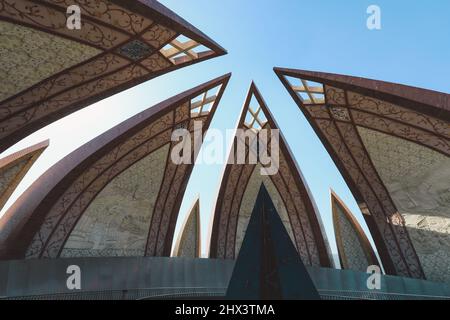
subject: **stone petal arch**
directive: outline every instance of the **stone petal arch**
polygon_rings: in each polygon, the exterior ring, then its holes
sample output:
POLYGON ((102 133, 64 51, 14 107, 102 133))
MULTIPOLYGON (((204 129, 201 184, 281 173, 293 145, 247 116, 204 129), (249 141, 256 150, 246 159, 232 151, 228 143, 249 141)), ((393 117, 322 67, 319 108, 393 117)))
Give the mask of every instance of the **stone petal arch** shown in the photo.
POLYGON ((60 0, 56 1, 10 0, 0 0, 0 39, 2 74, 0 86, 0 152, 42 127, 86 106, 150 79, 174 70, 225 54, 225 50, 203 33, 156 1, 150 0, 106 0, 86 1, 60 0), (73 31, 67 27, 67 8, 74 4, 79 6, 81 13, 81 28, 73 31))
MULTIPOLYGON (((65 245, 73 230, 79 226, 78 235, 82 234, 88 224, 80 218, 88 211, 95 215, 96 209, 91 207, 101 196, 103 201, 116 197, 115 188, 122 188, 120 193, 131 201, 139 200, 147 189, 127 184, 128 179, 121 179, 119 175, 127 170, 134 176, 140 176, 141 161, 158 162, 159 157, 148 159, 154 152, 166 148, 161 182, 157 188, 158 192, 151 207, 146 208, 151 211, 147 217, 148 228, 145 235, 144 246, 139 249, 143 256, 169 256, 179 207, 197 154, 191 147, 191 163, 175 164, 170 158, 170 151, 178 142, 170 140, 172 133, 176 128, 189 130, 191 142, 196 138, 201 137, 207 129, 218 105, 231 74, 227 74, 164 101, 132 117, 85 144, 58 162, 29 187, 0 220, 0 255, 2 259, 21 258, 57 258, 66 249, 65 245), (198 101, 209 102, 200 113, 196 111, 198 101)), ((119 224, 113 221, 99 223, 114 231, 105 234, 114 234, 128 240, 133 239, 131 230, 137 230, 136 223, 132 223, 125 215, 119 224), (127 233, 122 233, 125 224, 127 233)), ((123 255, 114 247, 108 246, 109 241, 88 241, 90 250, 96 250, 94 256, 123 255)), ((111 214, 120 214, 123 208, 115 202, 116 207, 111 209, 109 200, 105 203, 100 201, 100 212, 104 207, 111 214)), ((63 255, 71 255, 67 249, 63 255)), ((142 205, 141 201, 132 205, 142 205)), ((72 245, 77 237, 71 239, 72 245)))
POLYGON ((449 257, 437 252, 448 252, 444 244, 449 243, 450 232, 444 228, 450 218, 441 212, 449 212, 448 193, 448 182, 450 147, 450 94, 376 80, 335 74, 291 69, 275 68, 275 72, 315 131, 343 176, 363 213, 386 273, 430 280, 450 281, 450 273, 447 268, 449 257), (427 197, 435 202, 426 205, 423 199, 425 186, 434 186, 427 197), (307 94, 318 94, 321 99, 317 100, 308 98, 307 94), (397 150, 405 155, 396 159, 397 150), (408 174, 414 171, 420 172, 421 176, 408 174), (431 169, 440 162, 440 169, 431 169), (394 173, 395 181, 388 175, 394 173), (408 187, 416 184, 417 189, 408 187), (436 247, 436 243, 443 244, 436 247))
MULTIPOLYGON (((235 152, 231 153, 229 161, 224 170, 214 211, 214 219, 211 233, 210 258, 234 259, 237 255, 259 188, 262 182, 268 190, 275 205, 289 234, 303 261, 307 265, 331 267, 332 265, 328 243, 320 219, 317 209, 304 179, 283 136, 280 131, 279 144, 279 169, 276 174, 269 176, 262 176, 258 169, 262 167, 260 162, 253 164, 247 162, 243 164, 237 164, 235 152)), ((278 129, 278 126, 254 83, 252 83, 244 103, 237 128, 258 131, 262 129, 278 129)), ((245 144, 247 157, 251 149, 246 139, 245 144)), ((236 138, 231 148, 236 148, 236 138)))
POLYGON ((49 140, 47 140, 21 150, 1 159, 0 160, 0 210, 1 210, 18 185, 34 163, 49 145, 49 140))

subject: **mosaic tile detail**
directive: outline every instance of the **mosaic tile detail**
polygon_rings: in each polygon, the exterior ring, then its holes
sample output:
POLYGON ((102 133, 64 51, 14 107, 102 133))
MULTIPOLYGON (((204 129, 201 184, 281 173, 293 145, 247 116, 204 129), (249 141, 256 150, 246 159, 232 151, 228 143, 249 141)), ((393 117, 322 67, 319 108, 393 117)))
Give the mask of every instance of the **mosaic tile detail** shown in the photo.
POLYGON ((139 40, 135 39, 127 43, 121 47, 119 48, 118 52, 122 55, 129 58, 130 59, 136 61, 150 55, 153 50, 149 45, 139 40))

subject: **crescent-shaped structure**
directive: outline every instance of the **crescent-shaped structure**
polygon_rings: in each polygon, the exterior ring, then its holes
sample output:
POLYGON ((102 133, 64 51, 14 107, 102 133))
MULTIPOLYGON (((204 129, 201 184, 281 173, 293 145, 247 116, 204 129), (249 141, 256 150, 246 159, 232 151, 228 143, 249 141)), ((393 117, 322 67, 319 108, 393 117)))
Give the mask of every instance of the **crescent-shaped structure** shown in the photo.
POLYGON ((0 258, 5 259, 74 257, 149 256, 169 256, 176 222, 180 205, 198 150, 193 148, 183 150, 190 150, 190 161, 181 163, 173 162, 172 151, 181 143, 172 139, 173 130, 184 129, 189 135, 186 141, 193 142, 207 130, 231 75, 227 74, 164 101, 132 117, 85 144, 54 165, 30 186, 7 211, 0 221, 0 258))
POLYGON ((96 1, 50 0, 41 1, 25 0, 0 0, 0 7, 0 90, 0 153, 21 139, 46 125, 88 105, 145 81, 173 70, 224 54, 226 51, 190 24, 154 0, 100 0, 96 1), (79 29, 73 23, 78 9, 79 29))
POLYGON ((376 246, 386 273, 426 279, 442 282, 450 282, 450 232, 449 228, 450 214, 450 95, 429 90, 381 81, 335 74, 298 70, 275 68, 276 73, 318 135, 346 181, 362 211, 376 246))

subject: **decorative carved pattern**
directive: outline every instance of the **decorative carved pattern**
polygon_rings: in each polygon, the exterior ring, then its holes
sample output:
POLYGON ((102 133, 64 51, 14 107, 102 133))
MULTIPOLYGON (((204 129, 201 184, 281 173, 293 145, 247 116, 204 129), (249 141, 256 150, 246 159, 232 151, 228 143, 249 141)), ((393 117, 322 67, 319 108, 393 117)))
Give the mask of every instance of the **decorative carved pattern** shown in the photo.
POLYGON ((334 87, 326 85, 325 84, 325 89, 326 103, 329 105, 339 105, 344 106, 348 103, 346 103, 345 91, 341 89, 334 87))
POLYGON ((450 282, 450 274, 447 270, 450 259, 450 184, 450 158, 423 146, 383 133, 359 127, 358 131, 382 180, 389 192, 404 221, 421 262, 427 279, 434 281, 450 282))
POLYGON ((90 80, 103 76, 127 65, 128 61, 118 56, 111 54, 105 54, 92 61, 69 70, 58 75, 58 76, 42 82, 19 96, 0 105, 0 116, 2 120, 4 120, 16 113, 20 111, 28 108, 37 101, 41 101, 45 99, 53 96, 63 91, 87 82, 90 80))
MULTIPOLYGON (((421 112, 422 108, 418 104, 403 102, 406 98, 412 100, 419 94, 429 97, 428 101, 442 101, 444 94, 366 79, 301 71, 276 69, 277 74, 314 127, 349 184, 367 220, 385 268, 386 272, 412 277, 424 278, 424 273, 425 259, 419 259, 415 249, 421 246, 417 242, 412 240, 405 225, 405 217, 398 212, 398 203, 394 203, 392 198, 394 194, 379 177, 380 172, 374 167, 373 158, 367 152, 367 145, 361 138, 361 130, 373 129, 374 134, 387 134, 390 138, 399 137, 424 148, 429 148, 446 156, 450 155, 450 126, 436 111, 436 117, 421 112), (311 76, 315 81, 324 82, 327 106, 317 109, 303 104, 294 91, 285 76, 302 78, 311 76), (336 117, 336 107, 348 109, 348 114, 336 117), (401 92, 397 98, 383 92, 401 92), (325 115, 325 109, 339 122, 325 115)), ((389 157, 387 152, 375 152, 376 157, 382 157, 393 166, 392 168, 397 174, 400 169, 398 162, 389 157)), ((397 152, 397 147, 391 151, 397 152)))
MULTIPOLYGON (((128 135, 124 138, 117 138, 117 143, 106 151, 100 149, 99 154, 91 164, 76 176, 56 199, 52 199, 52 204, 45 216, 44 220, 35 234, 26 252, 26 258, 54 258, 60 256, 62 250, 67 239, 80 218, 88 209, 92 202, 113 179, 142 159, 161 147, 171 143, 171 135, 174 128, 181 123, 189 123, 187 127, 190 131, 194 130, 193 121, 190 117, 190 95, 185 100, 181 100, 178 104, 169 105, 169 110, 151 121, 138 131, 128 135)), ((172 232, 186 184, 193 164, 177 165, 169 160, 164 170, 164 176, 154 205, 148 238, 152 240, 151 245, 152 251, 146 250, 147 254, 161 255, 165 253, 172 240, 172 232)), ((223 84, 218 96, 221 96, 229 77, 223 77, 210 83, 203 85, 205 89, 199 90, 191 95, 198 94, 215 86, 219 83, 223 84)), ((204 123, 202 130, 206 130, 219 101, 216 100, 212 112, 207 116, 194 119, 204 123)), ((64 254, 79 254, 79 251, 75 250, 64 254)), ((146 238, 143 242, 150 241, 146 238)), ((197 154, 193 154, 194 160, 197 154)), ((151 247, 147 243, 147 248, 151 247)))
POLYGON ((52 207, 45 219, 39 232, 35 235, 34 239, 27 252, 27 258, 38 258, 42 253, 44 246, 48 246, 47 243, 53 243, 56 249, 48 257, 56 257, 66 238, 73 225, 96 194, 100 190, 108 183, 114 172, 117 174, 128 166, 137 161, 147 153, 154 150, 170 141, 172 120, 173 113, 170 113, 133 136, 133 137, 115 148, 115 152, 110 152, 86 170, 84 174, 78 177, 67 190, 52 207), (61 223, 72 224, 65 227, 60 227, 61 232, 56 232, 56 236, 52 235, 61 223), (71 209, 73 214, 64 219, 67 221, 61 220, 61 216, 69 214, 71 209), (80 193, 84 195, 80 199, 80 193), (54 240, 48 239, 53 236, 54 240), (84 205, 80 207, 80 202, 84 205), (91 192, 87 192, 90 188, 91 192))
POLYGON ((67 37, 85 42, 93 46, 105 49, 110 49, 126 41, 129 37, 124 33, 88 19, 81 19, 81 28, 78 33, 66 27, 66 23, 67 19, 65 10, 57 10, 50 7, 27 0, 15 1, 17 0, 0 0, 0 17, 6 18, 22 22, 36 28, 43 28, 67 37))
POLYGON ((1 101, 31 86, 61 70, 71 67, 100 53, 97 49, 67 39, 56 37, 44 32, 0 20, 0 40, 1 46, 0 65, 1 63, 0 76, 2 79, 2 84, 0 87, 0 101, 1 101))
POLYGON ((136 79, 148 75, 147 71, 137 65, 132 65, 107 76, 87 83, 64 92, 53 97, 43 103, 15 114, 5 122, 0 122, 0 138, 8 137, 17 130, 19 130, 29 123, 39 120, 73 104, 81 102, 91 97, 105 92, 120 85, 136 79))
POLYGON ((348 109, 341 107, 330 107, 330 112, 332 115, 334 119, 344 121, 351 121, 350 115, 348 111, 348 109))
POLYGON ((142 65, 146 68, 152 72, 157 72, 161 70, 163 70, 171 66, 169 62, 158 53, 154 53, 149 57, 144 59, 139 63, 142 65))
MULTIPOLYGON (((77 1, 77 5, 80 7, 82 15, 90 16, 105 23, 109 24, 118 28, 134 34, 138 34, 153 23, 153 21, 138 14, 125 9, 106 0, 84 0, 80 1, 77 1)), ((73 0, 43 0, 49 3, 59 6, 65 10, 68 7, 74 3, 73 0)))
POLYGON ((422 129, 411 126, 401 122, 394 121, 388 118, 380 117, 355 110, 351 111, 355 124, 361 126, 369 128, 388 133, 392 135, 399 136, 403 138, 426 146, 450 156, 450 144, 449 139, 422 129))
MULTIPOLYGON (((342 139, 336 126, 333 122, 326 120, 317 120, 316 122, 321 131, 329 142, 331 146, 355 184, 362 194, 373 219, 376 222, 379 232, 383 238, 384 243, 388 249, 391 259, 395 263, 398 273, 404 275, 409 275, 408 269, 403 258, 403 254, 399 246, 395 236, 393 227, 387 222, 387 218, 380 202, 360 168, 353 158, 349 149, 342 139)), ((407 254, 414 254, 410 252, 407 254)))
POLYGON ((13 35, 1 31, 8 39, 0 42, 0 50, 5 61, 0 60, 1 64, 7 67, 0 71, 0 76, 5 79, 5 85, 0 88, 0 151, 7 149, 10 145, 48 123, 77 110, 91 103, 166 72, 215 56, 225 53, 223 49, 177 16, 152 2, 140 2, 128 5, 125 0, 119 5, 107 0, 80 0, 75 3, 81 7, 81 30, 69 30, 66 25, 66 8, 75 2, 69 0, 45 0, 41 1, 27 0, 0 0, 0 28, 4 31, 2 26, 9 25, 15 30, 13 35), (199 46, 207 45, 212 48, 206 54, 198 52, 196 59, 176 59, 176 65, 158 51, 183 32, 187 32, 199 46), (36 45, 36 40, 18 41, 17 45, 11 44, 12 39, 19 39, 24 30, 29 30, 27 39, 39 37, 41 45, 36 45))
POLYGON ((186 222, 180 233, 181 233, 175 246, 174 255, 179 257, 196 258, 200 257, 201 255, 200 247, 201 243, 200 238, 200 212, 199 199, 197 199, 188 214, 186 222))
POLYGON ((143 256, 148 231, 155 202, 163 176, 169 148, 169 143, 152 152, 119 174, 106 185, 91 202, 77 223, 66 242, 61 257, 90 256, 104 256, 104 252, 120 254, 122 256, 143 256))
POLYGON ((362 245, 357 234, 349 220, 345 216, 341 211, 341 209, 336 209, 339 213, 335 223, 335 233, 338 232, 337 224, 339 227, 339 237, 341 237, 342 248, 338 247, 339 249, 340 256, 345 255, 345 260, 341 259, 341 269, 348 269, 363 272, 367 272, 367 267, 371 265, 367 259, 362 245))
POLYGON ((170 29, 158 24, 157 24, 153 26, 149 29, 149 30, 142 34, 142 39, 143 39, 154 48, 160 48, 173 38, 176 36, 176 32, 170 29))
MULTIPOLYGON (((281 198, 288 217, 289 228, 292 229, 293 238, 304 263, 316 266, 329 266, 329 260, 320 256, 319 252, 327 256, 327 248, 320 229, 313 227, 313 221, 318 226, 317 217, 308 194, 295 165, 282 137, 280 137, 280 156, 278 173, 265 177, 270 181, 281 198)), ((228 164, 225 171, 216 205, 211 250, 211 257, 233 259, 237 255, 240 244, 235 244, 238 236, 241 242, 242 235, 237 234, 237 230, 245 230, 245 216, 251 213, 241 211, 243 207, 253 209, 252 204, 242 202, 249 187, 249 182, 252 174, 258 166, 251 164, 228 164), (241 218, 241 225, 237 225, 241 218)), ((275 123, 253 84, 248 95, 255 95, 262 109, 257 113, 263 113, 266 120, 263 124, 265 129, 277 128, 275 123)), ((245 128, 244 120, 250 104, 243 108, 239 128, 245 128)), ((276 198, 276 194, 272 192, 271 196, 276 198)), ((246 101, 251 102, 251 98, 247 97, 246 101)), ((247 144, 247 153, 250 150, 247 144)))
POLYGON ((323 118, 328 119, 330 118, 330 114, 326 105, 308 105, 304 107, 306 108, 305 109, 310 115, 311 116, 315 118, 323 118))
POLYGON ((417 127, 430 132, 435 135, 439 135, 450 140, 450 128, 447 122, 434 117, 431 117, 415 111, 381 100, 348 91, 349 107, 365 112, 370 112, 382 117, 401 122, 408 125, 417 127))

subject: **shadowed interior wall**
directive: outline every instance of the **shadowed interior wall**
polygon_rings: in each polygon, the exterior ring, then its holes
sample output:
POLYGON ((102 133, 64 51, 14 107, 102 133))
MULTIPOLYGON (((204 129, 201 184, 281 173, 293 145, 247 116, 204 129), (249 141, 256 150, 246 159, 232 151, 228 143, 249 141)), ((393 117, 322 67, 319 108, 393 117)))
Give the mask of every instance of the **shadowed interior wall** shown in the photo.
POLYGON ((434 281, 450 282, 450 158, 433 150, 409 141, 362 127, 357 128, 375 166, 404 220, 414 246, 419 257, 427 279, 434 281))

